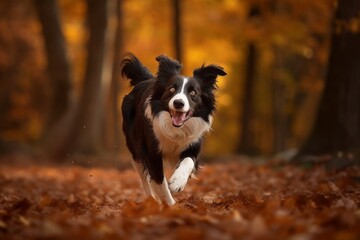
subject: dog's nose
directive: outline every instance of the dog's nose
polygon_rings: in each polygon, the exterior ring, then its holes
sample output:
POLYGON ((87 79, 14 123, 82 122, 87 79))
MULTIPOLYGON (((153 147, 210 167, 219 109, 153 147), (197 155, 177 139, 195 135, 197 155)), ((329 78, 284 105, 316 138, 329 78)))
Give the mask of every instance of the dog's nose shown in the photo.
POLYGON ((182 109, 183 108, 185 104, 183 100, 179 99, 178 100, 174 100, 173 104, 176 110, 177 109, 182 109))

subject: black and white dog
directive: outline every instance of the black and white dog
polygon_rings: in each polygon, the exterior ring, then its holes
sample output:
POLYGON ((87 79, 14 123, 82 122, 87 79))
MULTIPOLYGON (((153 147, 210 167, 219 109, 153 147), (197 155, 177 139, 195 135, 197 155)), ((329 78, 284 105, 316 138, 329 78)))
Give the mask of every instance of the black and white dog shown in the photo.
POLYGON ((155 77, 133 54, 128 54, 122 62, 121 74, 128 78, 133 89, 129 94, 124 97, 122 105, 123 123, 123 129, 128 147, 134 160, 134 165, 140 176, 142 185, 147 196, 151 196, 160 203, 164 202, 170 205, 176 204, 170 191, 175 192, 182 191, 192 173, 196 172, 198 168, 197 157, 199 153, 204 133, 208 132, 211 127, 213 113, 215 109, 215 101, 216 79, 218 75, 222 76, 226 75, 222 67, 215 65, 203 66, 194 70, 193 76, 187 77, 180 74, 181 66, 178 61, 169 58, 161 54, 156 59, 159 63, 158 72, 155 77), (175 171, 170 178, 168 183, 164 173, 163 165, 167 164, 175 171))

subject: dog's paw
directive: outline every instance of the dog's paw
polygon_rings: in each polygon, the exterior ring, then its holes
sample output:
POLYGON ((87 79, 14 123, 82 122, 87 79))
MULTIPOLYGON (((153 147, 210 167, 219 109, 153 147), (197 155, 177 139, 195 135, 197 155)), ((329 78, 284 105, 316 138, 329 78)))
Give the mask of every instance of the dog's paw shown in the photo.
POLYGON ((189 177, 187 174, 183 174, 178 172, 175 172, 169 180, 169 187, 172 192, 178 192, 183 191, 187 183, 189 177))
POLYGON ((183 160, 175 171, 169 180, 169 187, 172 192, 178 192, 184 190, 184 189, 191 174, 194 168, 194 161, 189 157, 188 157, 184 159, 183 160))

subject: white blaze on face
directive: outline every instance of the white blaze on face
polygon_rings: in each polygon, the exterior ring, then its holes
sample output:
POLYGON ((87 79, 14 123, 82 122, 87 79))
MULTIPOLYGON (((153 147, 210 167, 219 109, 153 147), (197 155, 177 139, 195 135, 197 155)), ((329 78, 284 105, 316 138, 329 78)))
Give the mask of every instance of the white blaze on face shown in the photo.
POLYGON ((174 101, 177 100, 182 100, 184 103, 184 107, 180 110, 183 112, 188 112, 190 109, 190 107, 188 99, 186 95, 185 94, 185 87, 188 82, 188 79, 184 77, 181 89, 181 91, 174 96, 173 97, 169 102, 169 109, 173 110, 177 110, 176 109, 174 105, 174 101))

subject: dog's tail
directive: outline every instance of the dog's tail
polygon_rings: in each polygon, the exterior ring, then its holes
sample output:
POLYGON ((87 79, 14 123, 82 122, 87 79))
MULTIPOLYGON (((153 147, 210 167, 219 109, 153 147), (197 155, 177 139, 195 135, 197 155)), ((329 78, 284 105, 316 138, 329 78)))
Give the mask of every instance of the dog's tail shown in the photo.
POLYGON ((130 81, 130 86, 134 86, 141 82, 146 80, 153 79, 154 75, 144 66, 136 56, 131 53, 127 53, 121 63, 121 75, 126 77, 131 80, 130 81))

